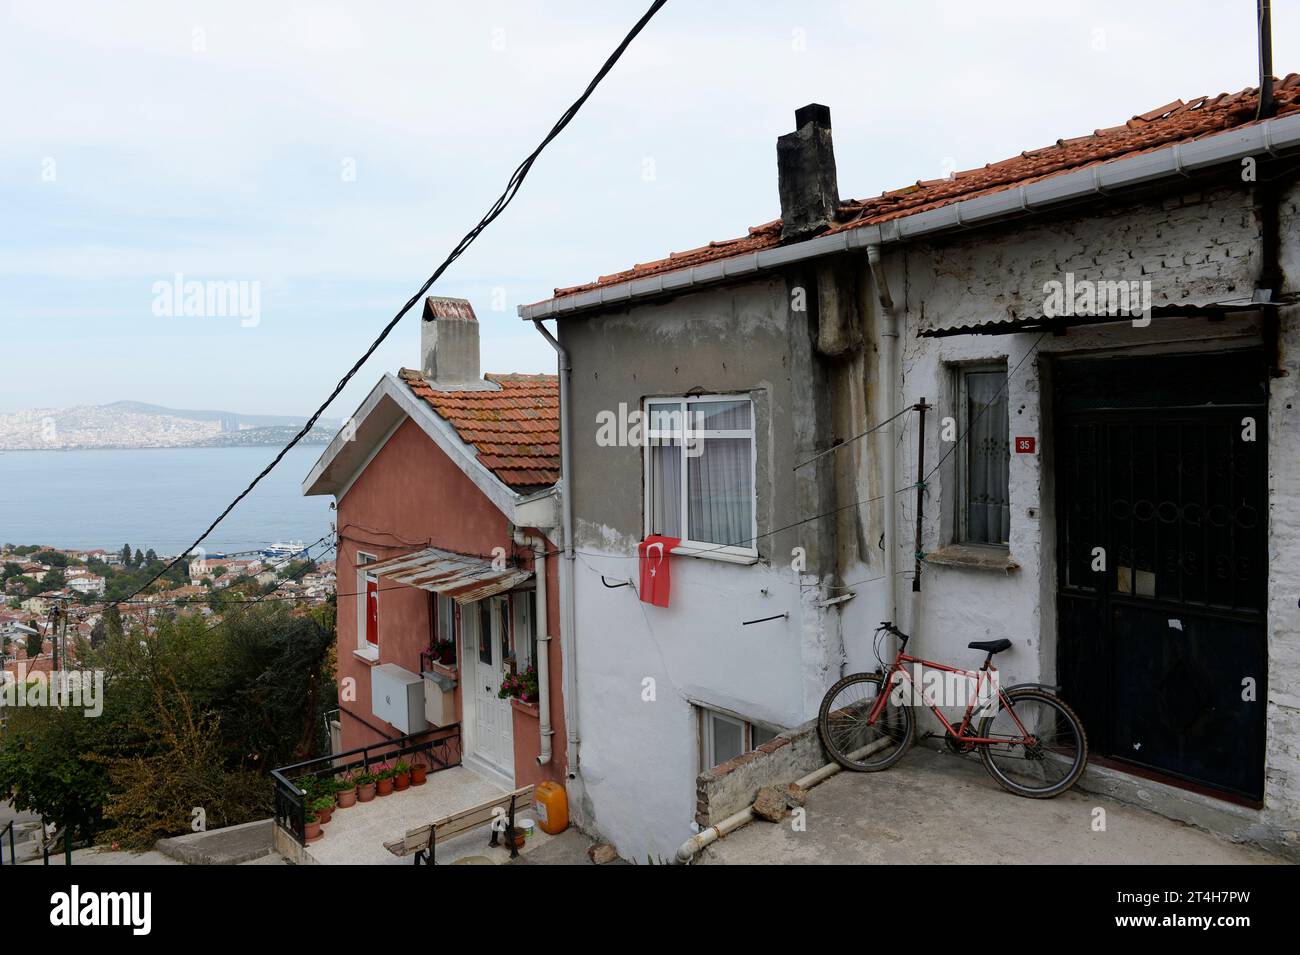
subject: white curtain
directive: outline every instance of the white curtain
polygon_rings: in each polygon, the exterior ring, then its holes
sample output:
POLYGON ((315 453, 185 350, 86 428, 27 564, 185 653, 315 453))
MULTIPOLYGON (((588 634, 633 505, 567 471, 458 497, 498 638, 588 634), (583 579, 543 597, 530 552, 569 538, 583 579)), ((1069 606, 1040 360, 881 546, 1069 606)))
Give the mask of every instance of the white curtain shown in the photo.
POLYGON ((683 538, 681 523, 681 444, 664 439, 651 439, 651 533, 669 537, 683 538))
POLYGON ((724 545, 753 546, 751 473, 752 438, 708 438, 703 441, 702 453, 687 460, 689 536, 691 540, 724 545))

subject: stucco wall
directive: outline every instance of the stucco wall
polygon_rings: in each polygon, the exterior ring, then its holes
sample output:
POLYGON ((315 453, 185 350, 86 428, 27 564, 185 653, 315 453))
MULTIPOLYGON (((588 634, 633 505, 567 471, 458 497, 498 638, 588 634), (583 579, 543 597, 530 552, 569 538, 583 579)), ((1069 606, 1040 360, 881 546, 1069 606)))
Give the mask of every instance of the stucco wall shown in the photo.
POLYGON ((792 322, 788 282, 783 276, 560 324, 560 336, 572 359, 573 474, 578 556, 575 583, 581 740, 579 814, 630 859, 670 853, 692 834, 699 758, 695 701, 785 728, 806 721, 840 664, 836 617, 820 608, 820 570, 835 560, 833 540, 813 526, 769 533, 826 510, 827 485, 813 469, 796 473, 793 465, 812 455, 829 424, 821 410, 829 402, 825 375, 812 355, 812 333, 805 314, 792 322), (683 394, 697 388, 706 393, 748 392, 754 397, 757 439, 757 506, 760 560, 751 567, 697 557, 672 557, 672 605, 666 609, 642 604, 631 586, 611 589, 605 585, 637 578, 636 543, 643 538, 643 449, 636 447, 600 447, 596 441, 598 412, 639 408, 645 397, 683 394), (805 548, 807 562, 801 573, 791 566, 793 547, 805 548), (786 617, 746 627, 744 621, 788 613, 786 617))
MULTIPOLYGON (((1258 315, 1157 320, 1144 329, 1124 322, 1072 329, 1065 335, 1014 334, 919 338, 918 332, 1042 314, 1043 282, 1065 278, 1151 281, 1153 306, 1248 297, 1261 261, 1253 194, 1227 186, 998 227, 886 251, 884 264, 899 314, 900 379, 888 386, 879 379, 884 324, 863 254, 845 255, 832 264, 842 282, 804 314, 791 311, 792 292, 826 286, 827 264, 558 322, 573 361, 574 501, 577 518, 576 608, 582 750, 577 813, 630 857, 667 853, 689 835, 699 763, 694 701, 791 728, 814 716, 823 691, 842 673, 874 668, 872 635, 877 622, 892 617, 914 635, 913 652, 976 666, 982 657, 965 646, 973 640, 1008 636, 1015 647, 998 658, 1004 683, 1056 680, 1056 542, 1050 402, 1052 360, 1061 355, 1155 354, 1258 345, 1264 332, 1258 315), (672 607, 641 605, 631 589, 605 586, 636 577, 635 544, 643 536, 641 449, 596 447, 596 413, 698 388, 705 392, 753 391, 759 409, 759 533, 789 527, 759 541, 761 562, 751 567, 675 557, 672 607), (953 365, 1005 358, 1011 434, 1037 437, 1037 453, 1011 455, 1010 555, 1019 568, 1005 573, 924 563, 921 592, 912 593, 917 431, 915 414, 900 419, 894 438, 895 482, 884 481, 889 431, 853 438, 888 416, 890 387, 898 388, 900 406, 929 400, 923 552, 951 543, 956 459, 941 438, 941 420, 954 413, 953 365), (897 520, 897 577, 886 580, 883 529, 886 507, 897 520), (861 342, 833 357, 817 353, 813 342, 861 342), (794 468, 837 440, 851 443, 808 467, 794 468), (789 567, 794 547, 807 549, 802 574, 789 567), (749 627, 742 621, 783 613, 789 617, 749 627), (646 679, 654 680, 654 701, 643 698, 646 679)), ((1268 746, 1265 809, 1258 812, 1154 784, 1132 785, 1098 773, 1091 784, 1192 822, 1260 841, 1292 839, 1300 807, 1300 666, 1295 581, 1300 573, 1300 429, 1295 421, 1300 341, 1293 310, 1283 309, 1281 360, 1289 375, 1274 381, 1269 407, 1270 535, 1268 746)), ((1284 270, 1300 276, 1295 189, 1287 193, 1282 225, 1284 270)))
MULTIPOLYGON (((357 553, 362 551, 381 560, 431 546, 466 554, 490 556, 494 547, 505 547, 526 569, 533 566, 532 550, 512 545, 509 521, 410 419, 401 424, 338 503, 338 675, 341 689, 346 678, 355 679, 356 701, 340 704, 393 737, 401 733, 373 715, 370 694, 370 663, 357 656, 357 553)), ((429 593, 381 579, 379 663, 394 663, 415 673, 420 671, 419 654, 429 643, 429 593)), ((556 741, 552 762, 546 767, 536 767, 537 742, 516 737, 516 776, 520 786, 546 779, 563 780, 565 767, 564 740, 563 673, 559 638, 550 640, 551 717, 556 741)), ((551 635, 559 635, 558 558, 552 553, 547 559, 548 624, 551 635)), ((381 739, 376 731, 344 713, 341 718, 344 750, 381 739)), ((462 713, 460 685, 456 692, 457 714, 462 713)), ((457 659, 464 659, 465 647, 459 646, 457 659)))
MULTIPOLYGON (((1006 316, 1009 289, 1030 289, 1086 262, 1113 262, 1115 246, 1127 237, 1146 236, 1141 262, 1168 262, 1163 284, 1187 297, 1248 295, 1253 282, 1240 279, 1258 269, 1258 224, 1249 210, 1250 194, 1237 190, 1150 203, 1095 219, 1069 218, 1010 237, 986 232, 889 255, 887 265, 896 298, 905 290, 901 389, 904 406, 926 396, 936 407, 927 421, 926 473, 952 447, 940 440, 938 424, 953 409, 952 367, 964 362, 1004 358, 1012 374, 1007 388, 1011 436, 1036 436, 1038 453, 1010 455, 1010 555, 1021 567, 1011 573, 924 564, 922 593, 913 596, 905 579, 899 582, 900 617, 915 641, 908 648, 922 655, 975 664, 980 656, 966 648, 967 641, 1007 636, 1015 647, 997 658, 1004 683, 1056 679, 1055 506, 1051 476, 1050 371, 1053 356, 1190 352, 1260 344, 1262 324, 1253 313, 1211 322, 1201 319, 1157 319, 1147 329, 1119 323, 1070 330, 1065 336, 1027 334, 918 339, 922 327, 955 327, 1006 316), (1227 273, 1222 282, 1206 271, 1217 264, 1227 273), (1004 239, 1009 247, 992 253, 989 244, 1004 239), (1022 263, 1035 262, 1032 276, 1022 263)), ((1269 405, 1269 672, 1265 806, 1260 812, 1151 783, 1117 785, 1117 774, 1099 774, 1095 787, 1134 798, 1177 817, 1268 844, 1298 846, 1295 823, 1300 816, 1300 655, 1296 583, 1300 568, 1300 428, 1295 407, 1300 366, 1300 338, 1294 309, 1282 309, 1281 362, 1288 375, 1272 381, 1269 405)), ((929 476, 922 550, 933 551, 951 541, 955 475, 951 461, 929 476)), ((1282 225, 1284 272, 1300 276, 1295 189, 1287 194, 1282 225)), ((898 495, 899 561, 911 566, 914 495, 898 495)), ((910 485, 917 477, 916 428, 911 421, 898 448, 899 486, 910 485)))

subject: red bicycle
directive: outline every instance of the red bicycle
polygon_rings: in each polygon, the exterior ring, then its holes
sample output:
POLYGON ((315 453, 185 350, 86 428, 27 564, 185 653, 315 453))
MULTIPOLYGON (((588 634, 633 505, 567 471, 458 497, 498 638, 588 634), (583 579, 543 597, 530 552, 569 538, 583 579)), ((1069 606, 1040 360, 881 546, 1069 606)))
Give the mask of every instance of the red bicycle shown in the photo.
POLYGON ((986 769, 1002 787, 1013 793, 1032 798, 1051 798, 1073 787, 1087 764, 1087 738, 1081 722, 1072 709, 1043 684, 1023 684, 1001 689, 992 657, 1013 645, 1009 639, 970 642, 968 647, 987 654, 979 671, 969 671, 905 654, 909 636, 886 621, 876 630, 876 655, 882 670, 848 675, 831 687, 821 703, 818 724, 821 741, 834 760, 849 770, 868 772, 889 768, 902 757, 914 739, 913 705, 928 705, 945 728, 946 744, 956 753, 977 750, 986 769), (969 684, 964 717, 955 725, 940 711, 940 705, 961 705, 961 701, 935 700, 933 672, 952 676, 948 684, 969 684), (901 638, 894 662, 885 669, 879 646, 885 632, 901 638))

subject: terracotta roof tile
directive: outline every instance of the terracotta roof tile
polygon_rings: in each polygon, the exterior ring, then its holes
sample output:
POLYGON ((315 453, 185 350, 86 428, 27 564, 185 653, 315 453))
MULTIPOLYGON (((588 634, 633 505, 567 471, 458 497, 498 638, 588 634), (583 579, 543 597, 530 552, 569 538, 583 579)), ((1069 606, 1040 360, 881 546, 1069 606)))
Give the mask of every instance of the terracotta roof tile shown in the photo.
MULTIPOLYGON (((1236 93, 1174 101, 1135 116, 1122 125, 1095 130, 1091 135, 1058 140, 1054 145, 1023 151, 1019 155, 970 170, 959 171, 946 179, 920 181, 869 200, 842 200, 831 233, 882 222, 1026 184, 1097 163, 1131 156, 1178 142, 1184 142, 1254 122, 1259 93, 1255 87, 1236 93)), ((620 272, 600 276, 595 282, 555 289, 557 298, 650 275, 680 270, 708 262, 772 248, 780 244, 781 219, 750 227, 746 236, 713 242, 620 272)), ((1274 83, 1278 116, 1300 111, 1300 74, 1292 73, 1274 83)))
POLYGON ((418 371, 402 368, 398 374, 416 396, 426 401, 438 415, 452 425, 461 439, 475 448, 480 462, 513 490, 527 492, 550 486, 558 480, 560 464, 558 378, 553 375, 485 375, 486 379, 499 385, 499 390, 436 391, 418 371))

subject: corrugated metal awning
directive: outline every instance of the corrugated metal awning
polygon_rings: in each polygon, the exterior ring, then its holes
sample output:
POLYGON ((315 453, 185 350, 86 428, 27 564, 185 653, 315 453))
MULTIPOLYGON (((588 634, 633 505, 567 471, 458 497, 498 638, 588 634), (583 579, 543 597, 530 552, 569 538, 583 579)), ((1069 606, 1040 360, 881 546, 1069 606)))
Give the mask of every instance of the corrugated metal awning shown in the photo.
MULTIPOLYGON (((951 326, 926 328, 918 331, 918 337, 936 338, 963 335, 1000 335, 1034 331, 1059 333, 1075 328, 1106 324, 1132 324, 1133 317, 1112 315, 1044 317, 1040 314, 1017 318, 1002 318, 951 326)), ((1240 315, 1256 314, 1263 307, 1269 304, 1290 304, 1284 300, 1271 303, 1214 303, 1207 305, 1175 305, 1153 306, 1150 310, 1150 319, 1203 317, 1213 319, 1222 319, 1240 315)))
POLYGON ((480 557, 461 554, 436 548, 427 548, 409 554, 363 566, 366 572, 412 586, 442 594, 462 604, 469 603, 510 590, 532 577, 532 572, 509 566, 500 570, 494 568, 491 561, 480 557))

